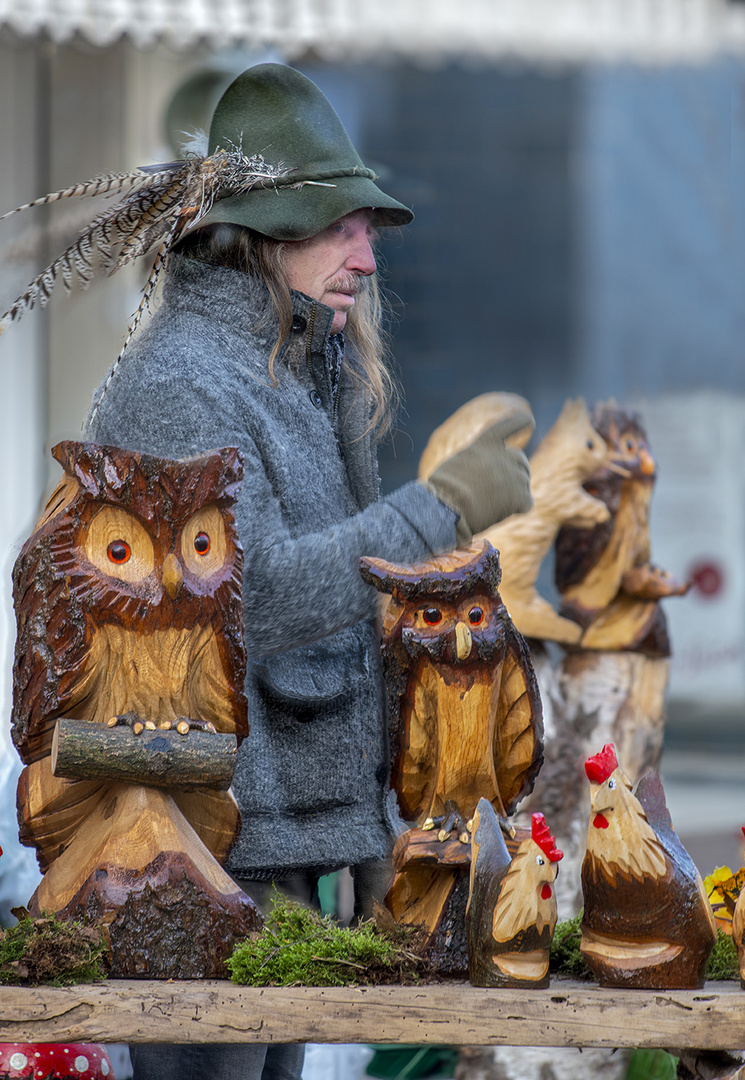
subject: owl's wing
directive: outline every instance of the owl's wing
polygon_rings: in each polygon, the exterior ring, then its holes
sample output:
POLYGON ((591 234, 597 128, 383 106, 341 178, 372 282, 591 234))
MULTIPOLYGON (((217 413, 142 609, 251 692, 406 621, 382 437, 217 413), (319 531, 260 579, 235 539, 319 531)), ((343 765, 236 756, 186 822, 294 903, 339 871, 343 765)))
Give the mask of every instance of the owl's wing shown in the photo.
POLYGON ((405 820, 414 821, 428 808, 431 801, 431 791, 435 781, 435 754, 434 750, 436 714, 429 701, 431 694, 428 677, 432 668, 425 657, 411 666, 402 647, 393 646, 383 652, 389 703, 389 734, 391 757, 391 786, 398 796, 400 811, 405 820))
POLYGON ((538 686, 527 645, 507 616, 506 634, 507 646, 502 666, 500 690, 496 710, 493 744, 494 763, 500 792, 506 813, 511 814, 520 800, 531 791, 543 760, 543 731, 542 710, 538 686))
POLYGON ((50 752, 54 723, 72 697, 81 692, 91 633, 85 614, 62 568, 57 567, 52 546, 63 549, 66 542, 66 529, 55 529, 54 517, 63 510, 74 494, 75 487, 66 476, 55 491, 35 530, 22 549, 13 569, 13 594, 17 625, 13 679, 12 738, 22 758, 26 763, 37 760, 50 752))

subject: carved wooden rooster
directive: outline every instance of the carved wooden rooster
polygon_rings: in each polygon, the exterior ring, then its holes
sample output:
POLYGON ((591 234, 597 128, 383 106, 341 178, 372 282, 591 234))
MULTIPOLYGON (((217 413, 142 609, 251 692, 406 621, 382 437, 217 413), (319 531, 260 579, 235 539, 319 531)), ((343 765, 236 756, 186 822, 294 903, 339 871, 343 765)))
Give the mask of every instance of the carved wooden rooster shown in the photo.
POLYGON ((703 986, 708 958, 716 939, 715 921, 698 871, 673 830, 659 775, 655 772, 646 773, 632 794, 630 782, 618 764, 613 744, 607 744, 600 753, 588 758, 584 765, 591 787, 591 806, 587 850, 581 871, 584 902, 581 949, 588 965, 603 986, 694 989, 703 986))
POLYGON ((480 986, 545 987, 549 982, 549 951, 557 919, 557 907, 554 885, 562 852, 557 848, 542 814, 533 813, 531 834, 522 840, 511 858, 498 820, 490 803, 483 798, 478 805, 473 822, 470 886, 466 920, 469 961, 469 977, 472 984, 480 986))

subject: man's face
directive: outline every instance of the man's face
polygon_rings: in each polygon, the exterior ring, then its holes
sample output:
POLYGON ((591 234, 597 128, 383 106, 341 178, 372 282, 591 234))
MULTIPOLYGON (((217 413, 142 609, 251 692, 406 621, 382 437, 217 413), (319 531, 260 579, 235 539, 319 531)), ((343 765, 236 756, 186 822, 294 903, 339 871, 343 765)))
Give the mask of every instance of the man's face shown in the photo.
POLYGON ((335 313, 331 330, 336 334, 344 328, 349 310, 354 306, 356 293, 360 286, 360 278, 374 273, 376 269, 373 247, 376 237, 371 211, 362 209, 346 215, 309 240, 287 243, 285 247, 285 267, 290 288, 303 293, 333 309, 335 313))

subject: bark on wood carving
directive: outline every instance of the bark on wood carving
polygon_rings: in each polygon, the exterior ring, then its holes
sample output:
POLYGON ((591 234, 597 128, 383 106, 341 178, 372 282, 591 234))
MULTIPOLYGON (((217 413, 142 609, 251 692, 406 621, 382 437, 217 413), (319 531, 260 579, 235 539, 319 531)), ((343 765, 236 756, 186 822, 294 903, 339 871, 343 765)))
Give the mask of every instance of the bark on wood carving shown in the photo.
POLYGON ((228 791, 235 767, 237 740, 233 734, 191 730, 188 719, 183 718, 177 722, 184 728, 146 728, 136 735, 129 726, 102 726, 66 718, 58 721, 54 733, 51 752, 51 769, 55 776, 74 780, 109 779, 183 790, 205 787, 218 791, 228 791))
POLYGON ((14 567, 14 596, 18 629, 14 674, 13 739, 26 765, 18 785, 22 842, 35 846, 45 877, 28 906, 95 918, 108 928, 111 971, 122 976, 195 977, 219 974, 235 940, 261 924, 257 910, 220 867, 239 825, 237 805, 225 787, 229 772, 224 763, 206 786, 190 791, 224 754, 225 739, 234 747, 248 732, 244 692, 245 660, 242 627, 242 558, 231 510, 243 474, 240 453, 230 447, 188 462, 174 462, 92 444, 62 443, 53 451, 65 474, 14 567), (157 740, 181 747, 182 756, 203 762, 162 790, 167 769, 138 776, 135 758, 151 755, 157 740), (97 746, 72 779, 53 774, 51 753, 56 722, 61 721, 56 748, 64 772, 71 732, 84 730, 83 745, 97 746), (129 783, 120 782, 111 745, 129 745, 129 783))
MULTIPOLYGON (((425 925, 434 942, 459 885, 464 906, 467 889, 461 859, 452 857, 450 838, 469 844, 468 824, 481 797, 487 798, 503 817, 513 812, 520 799, 531 789, 542 760, 542 724, 537 686, 525 643, 512 624, 498 593, 500 574, 498 555, 487 543, 463 551, 435 558, 411 567, 398 567, 377 559, 361 559, 362 576, 382 592, 392 594, 383 626, 383 654, 389 693, 392 778, 402 815, 409 825, 438 836, 438 866, 409 866, 397 874, 386 899, 396 919, 425 925)), ((462 949, 457 970, 461 970, 466 955, 462 949)))
POLYGON ((562 852, 557 850, 542 814, 533 814, 531 833, 520 842, 511 857, 495 812, 488 800, 480 800, 473 821, 472 848, 469 895, 466 916, 470 983, 479 986, 502 986, 542 988, 549 985, 549 951, 557 919, 557 906, 554 885, 562 852))
POLYGON ((617 762, 614 748, 610 743, 585 763, 591 800, 587 850, 582 869, 584 904, 581 949, 586 961, 602 986, 695 989, 704 985, 706 965, 717 936, 714 918, 698 871, 673 831, 659 775, 653 771, 644 776, 632 794, 631 784, 617 762))

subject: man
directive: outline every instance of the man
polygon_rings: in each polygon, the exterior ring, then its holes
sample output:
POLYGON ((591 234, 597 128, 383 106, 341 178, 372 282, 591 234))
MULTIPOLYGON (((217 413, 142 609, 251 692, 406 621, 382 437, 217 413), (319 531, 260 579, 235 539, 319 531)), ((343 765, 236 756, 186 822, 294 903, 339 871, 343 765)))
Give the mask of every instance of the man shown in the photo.
MULTIPOLYGON (((353 869, 358 913, 367 910, 391 844, 396 805, 388 794, 384 707, 374 596, 357 571, 360 555, 374 555, 405 564, 447 549, 502 517, 530 507, 528 468, 524 455, 503 445, 511 426, 489 431, 438 470, 427 484, 411 483, 381 499, 374 440, 389 425, 394 388, 383 359, 374 249, 377 229, 409 223, 412 213, 377 187, 324 95, 298 71, 268 63, 243 72, 220 100, 210 129, 209 153, 231 145, 287 171, 285 182, 222 198, 169 258, 162 303, 95 400, 85 433, 93 440, 169 457, 184 457, 219 446, 238 445, 246 459, 245 478, 235 513, 245 557, 244 592, 250 734, 240 749, 233 787, 244 821, 227 868, 255 898, 271 880, 291 890, 312 885, 319 875, 347 865, 353 869)), ((297 1047, 134 1047, 135 1080, 189 1076, 287 1078, 299 1075, 303 1055, 297 1047)))

